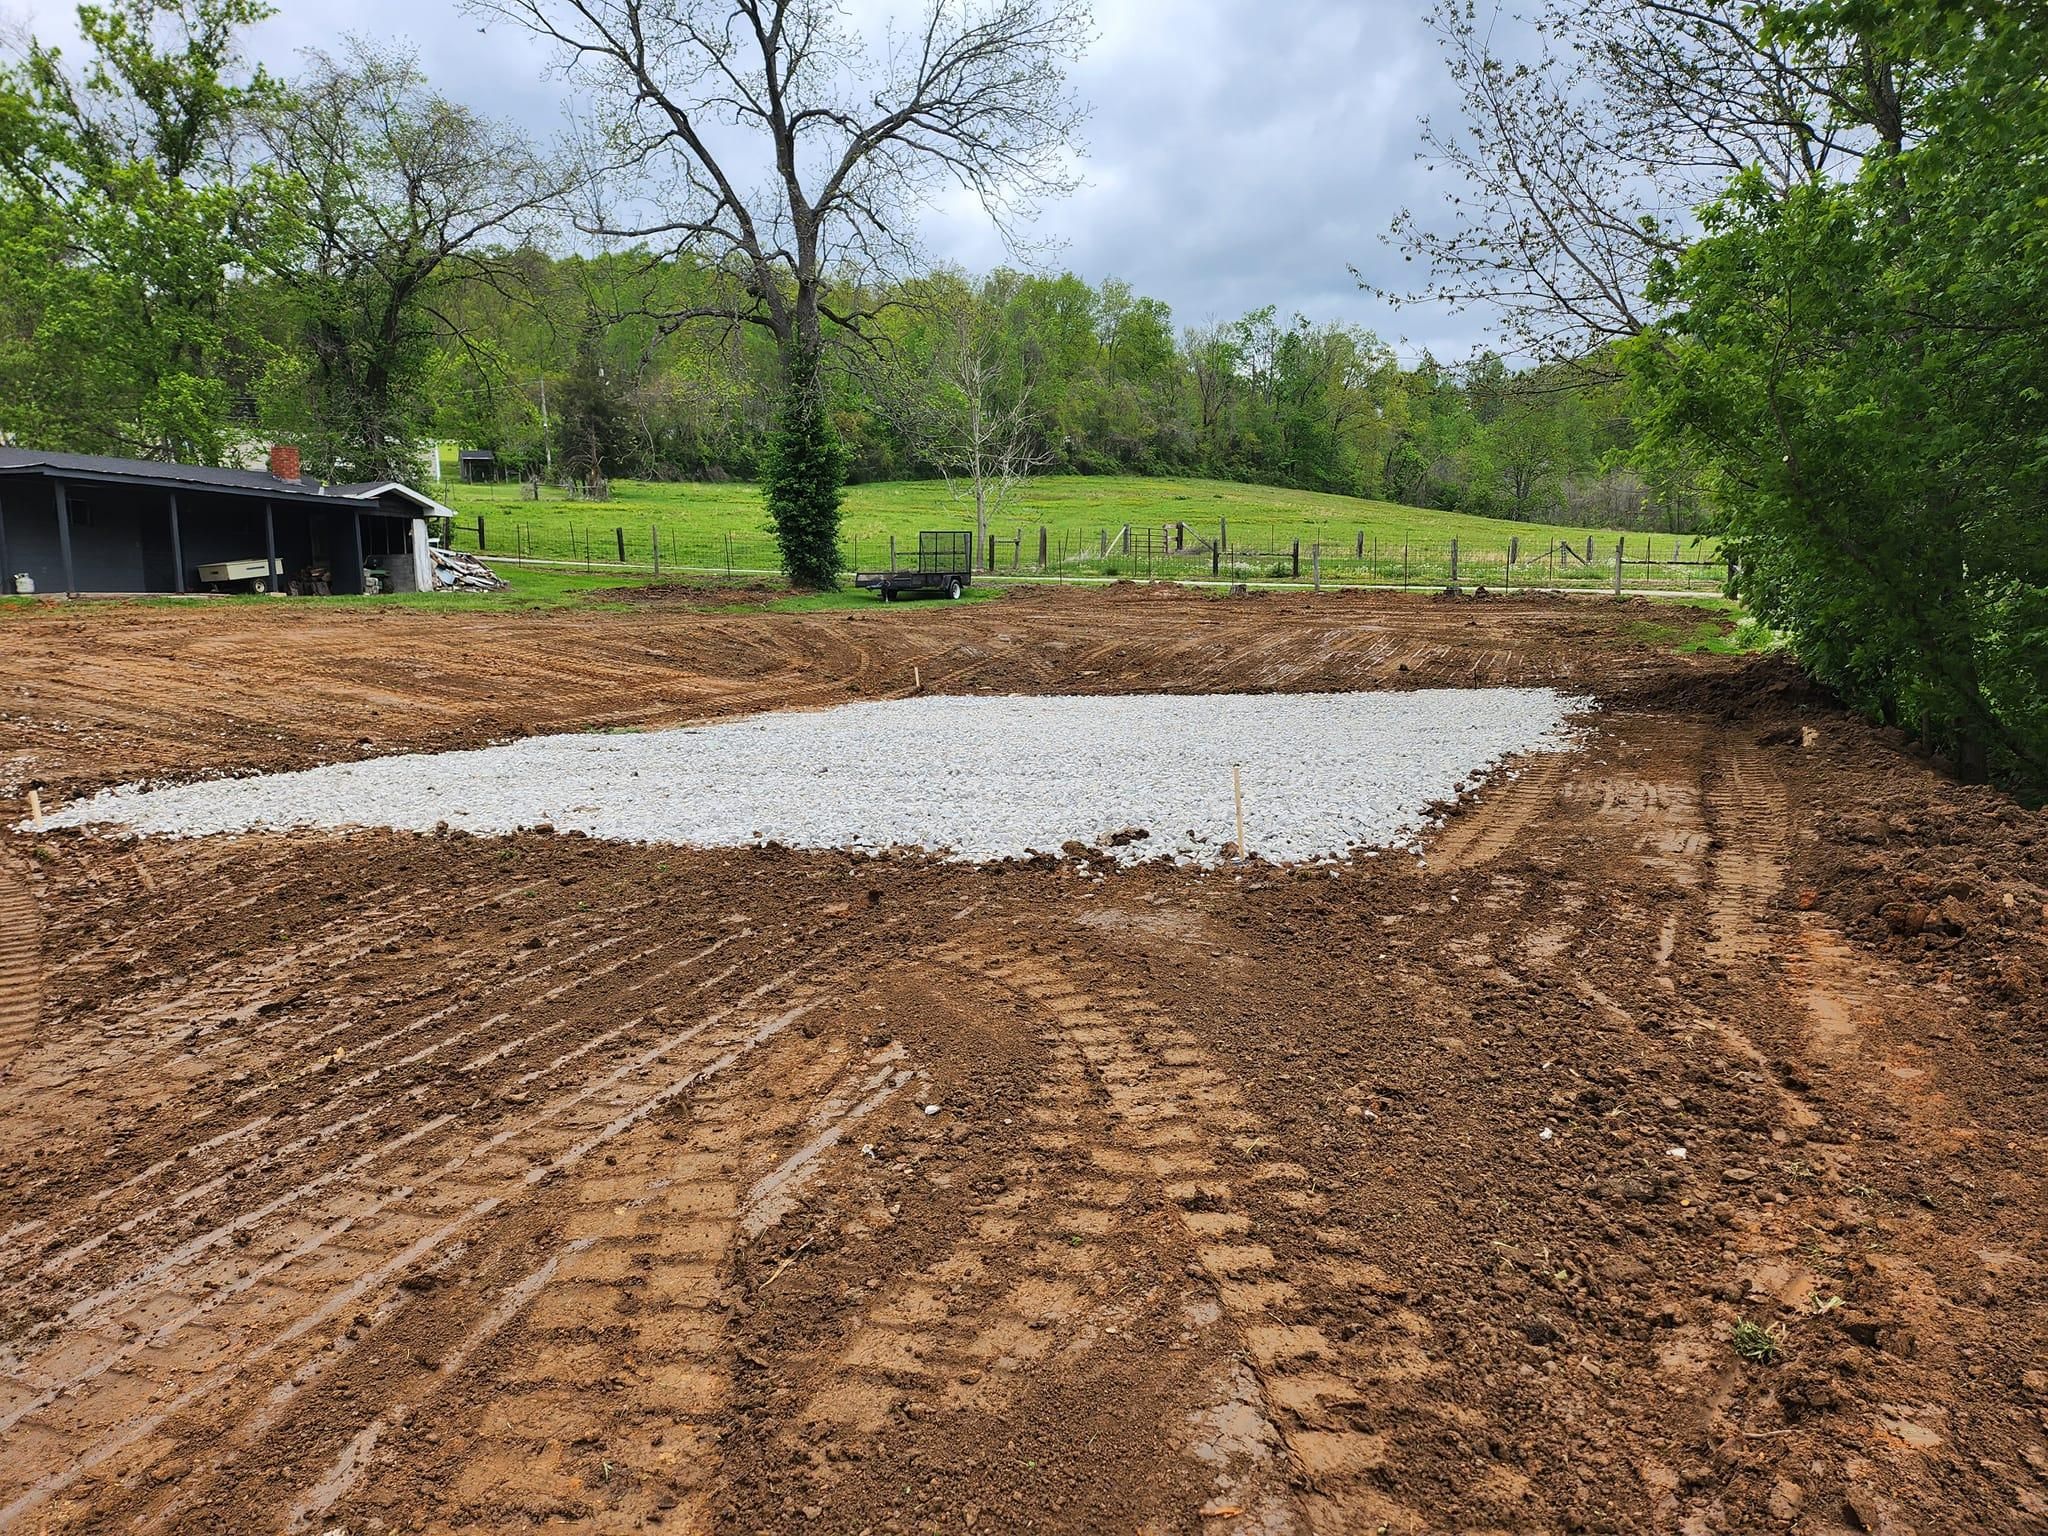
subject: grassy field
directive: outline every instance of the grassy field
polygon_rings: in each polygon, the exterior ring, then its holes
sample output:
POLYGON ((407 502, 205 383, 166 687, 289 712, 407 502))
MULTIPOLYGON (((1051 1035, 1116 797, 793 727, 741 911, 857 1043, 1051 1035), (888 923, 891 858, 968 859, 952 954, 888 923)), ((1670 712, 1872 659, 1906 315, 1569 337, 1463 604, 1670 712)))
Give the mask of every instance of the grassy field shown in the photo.
MULTIPOLYGON (((1057 476, 1034 480, 992 520, 999 538, 1044 527, 1070 544, 1115 536, 1124 525, 1157 530, 1185 521, 1192 537, 1213 538, 1226 521, 1232 543, 1267 551, 1299 539, 1354 547, 1358 532, 1385 545, 1402 539, 1433 546, 1455 537, 1479 547, 1505 546, 1511 537, 1533 546, 1558 538, 1612 548, 1615 532, 1551 524, 1514 522, 1350 497, 1210 480, 1136 477, 1057 476)), ((769 534, 758 486, 745 483, 710 484, 615 481, 608 502, 581 501, 549 486, 538 502, 527 501, 517 484, 463 485, 451 479, 434 489, 457 513, 512 525, 567 525, 607 532, 623 526, 629 540, 656 524, 680 543, 728 533, 749 540, 769 534)), ((847 540, 907 543, 919 530, 973 527, 972 501, 955 496, 942 480, 853 485, 846 493, 843 528, 847 540)))
MULTIPOLYGON (((1450 579, 1452 541, 1459 543, 1457 575, 1465 584, 1595 586, 1611 582, 1616 540, 1624 541, 1626 584, 1632 588, 1702 590, 1718 583, 1712 541, 1501 520, 1326 494, 1194 479, 1066 476, 1035 480, 992 520, 993 549, 978 557, 980 568, 1023 575, 1167 577, 1248 580, 1313 579, 1319 549, 1324 580, 1342 583, 1426 585, 1450 579)), ((614 482, 610 500, 591 503, 550 487, 531 502, 520 485, 463 485, 450 479, 437 489, 458 514, 450 533, 454 547, 551 561, 733 578, 779 565, 756 485, 614 482)), ((842 533, 843 559, 848 569, 878 569, 910 556, 919 530, 972 528, 972 507, 939 481, 855 485, 847 491, 842 533)))

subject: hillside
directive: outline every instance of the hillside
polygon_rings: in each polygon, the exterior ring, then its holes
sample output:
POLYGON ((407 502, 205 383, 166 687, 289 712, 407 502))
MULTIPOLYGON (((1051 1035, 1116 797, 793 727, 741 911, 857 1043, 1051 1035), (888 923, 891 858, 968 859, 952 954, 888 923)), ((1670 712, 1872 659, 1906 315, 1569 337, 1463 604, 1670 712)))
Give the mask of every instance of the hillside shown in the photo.
MULTIPOLYGON (((1704 561, 1715 554, 1712 540, 1508 521, 1344 496, 1204 479, 1058 476, 1035 480, 990 520, 1000 567, 1034 568, 1043 527, 1048 565, 1080 574, 1200 574, 1209 562, 1208 545, 1222 533, 1243 577, 1292 574, 1292 546, 1299 539, 1305 562, 1319 542, 1330 579, 1421 580, 1447 567, 1450 542, 1459 540, 1461 569, 1504 572, 1511 546, 1523 571, 1539 560, 1556 580, 1595 580, 1610 569, 1616 540, 1623 539, 1631 563, 1655 555, 1660 567, 1629 572, 1632 585, 1646 579, 1679 584, 1705 576, 1669 563, 1704 561), (1178 559, 1167 559, 1182 522, 1187 532, 1178 559), (1590 539, 1593 564, 1583 563, 1590 539)), ((664 566, 773 569, 772 541, 757 485, 613 481, 610 500, 591 503, 545 488, 539 501, 528 501, 518 484, 464 485, 450 479, 436 489, 460 515, 453 540, 461 549, 478 547, 477 516, 483 518, 483 546, 490 553, 650 564, 658 536, 664 566)), ((842 530, 849 566, 886 563, 892 537, 906 554, 920 530, 973 528, 973 505, 939 480, 861 484, 847 489, 842 530)))

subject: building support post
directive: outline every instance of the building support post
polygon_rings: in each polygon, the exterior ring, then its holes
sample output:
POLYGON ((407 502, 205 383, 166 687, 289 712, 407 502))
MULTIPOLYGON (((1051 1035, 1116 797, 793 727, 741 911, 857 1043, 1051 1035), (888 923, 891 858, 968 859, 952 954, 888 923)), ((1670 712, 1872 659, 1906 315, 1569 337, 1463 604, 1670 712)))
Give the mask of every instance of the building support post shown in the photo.
POLYGON ((435 589, 428 525, 424 516, 410 519, 407 544, 413 579, 413 591, 431 594, 435 589))
POLYGON ((78 586, 75 575, 67 489, 61 481, 53 481, 61 560, 67 595, 74 598, 78 596, 78 586))
POLYGON ((279 589, 279 570, 276 549, 273 506, 267 500, 264 505, 266 552, 268 571, 267 592, 274 595, 279 589))
POLYGON ((4 500, 0 500, 0 596, 13 595, 13 572, 7 539, 4 500))
POLYGON ((177 496, 174 492, 168 498, 168 516, 174 580, 174 592, 183 595, 186 591, 180 521, 180 513, 177 496))
POLYGON ((349 514, 350 552, 351 568, 353 572, 354 593, 359 595, 367 592, 366 565, 364 549, 362 513, 352 510, 349 514))

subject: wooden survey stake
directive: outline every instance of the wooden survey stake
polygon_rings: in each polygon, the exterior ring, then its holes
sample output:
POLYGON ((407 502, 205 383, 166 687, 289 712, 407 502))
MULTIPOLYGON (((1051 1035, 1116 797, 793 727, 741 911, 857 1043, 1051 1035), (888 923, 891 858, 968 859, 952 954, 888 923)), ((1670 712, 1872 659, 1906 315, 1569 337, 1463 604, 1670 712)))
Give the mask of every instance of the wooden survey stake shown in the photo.
POLYGON ((1240 765, 1233 765, 1232 773, 1235 808, 1237 858, 1242 862, 1246 857, 1244 812, 1240 765))

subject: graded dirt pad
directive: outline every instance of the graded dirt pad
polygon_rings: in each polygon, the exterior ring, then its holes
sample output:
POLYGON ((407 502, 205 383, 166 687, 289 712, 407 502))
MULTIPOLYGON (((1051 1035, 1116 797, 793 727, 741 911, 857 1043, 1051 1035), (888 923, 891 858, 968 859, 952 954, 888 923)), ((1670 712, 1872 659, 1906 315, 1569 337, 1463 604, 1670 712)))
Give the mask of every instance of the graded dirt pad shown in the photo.
POLYGON ((1671 613, 1648 604, 1440 603, 1367 593, 1222 599, 1172 588, 1038 589, 993 602, 901 604, 817 615, 439 614, 416 608, 371 613, 263 604, 55 606, 0 617, 0 792, 38 781, 65 795, 160 774, 191 776, 300 767, 394 751, 470 746, 552 732, 638 728, 925 691, 1006 693, 1255 692, 1549 684, 1571 691, 1599 691, 1666 675, 1669 660, 1614 641, 1639 622, 1671 613))
POLYGON ((2037 1531, 2048 1518, 2048 1292, 2041 1251, 2048 1124, 2048 821, 1936 776, 1765 664, 1664 659, 1626 642, 1627 607, 1161 599, 1042 598, 890 620, 317 617, 302 638, 275 612, 89 612, 13 626, 0 680, 35 776, 67 793, 135 771, 274 766, 573 724, 640 724, 907 687, 1146 689, 1551 682, 1607 699, 1586 746, 1482 790, 1415 861, 1376 859, 1342 872, 1109 870, 1086 858, 977 868, 766 849, 694 854, 562 836, 256 835, 133 845, 69 832, 0 845, 0 1340, 0 1529, 1370 1532, 1375 1531, 2037 1531))

